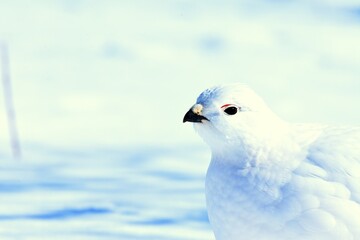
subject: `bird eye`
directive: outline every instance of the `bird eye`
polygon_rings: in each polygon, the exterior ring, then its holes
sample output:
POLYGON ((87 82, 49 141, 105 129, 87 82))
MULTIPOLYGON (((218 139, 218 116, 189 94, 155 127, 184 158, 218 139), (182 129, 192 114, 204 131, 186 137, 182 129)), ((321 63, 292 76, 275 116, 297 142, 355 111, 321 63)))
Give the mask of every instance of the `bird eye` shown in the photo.
POLYGON ((227 108, 223 111, 227 114, 230 115, 235 115, 237 113, 238 109, 237 107, 232 106, 227 108))

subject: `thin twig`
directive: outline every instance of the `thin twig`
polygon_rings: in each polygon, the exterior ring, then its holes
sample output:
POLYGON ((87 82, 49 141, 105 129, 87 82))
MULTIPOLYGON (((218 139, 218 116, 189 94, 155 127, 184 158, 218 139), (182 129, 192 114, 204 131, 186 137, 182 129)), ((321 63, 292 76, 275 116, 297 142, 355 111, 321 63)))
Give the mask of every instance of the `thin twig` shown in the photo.
POLYGON ((15 110, 13 100, 11 80, 10 74, 9 59, 9 54, 7 45, 4 43, 0 43, 1 51, 1 67, 3 87, 4 95, 4 99, 7 116, 10 141, 13 156, 16 160, 21 158, 21 147, 17 127, 15 110))

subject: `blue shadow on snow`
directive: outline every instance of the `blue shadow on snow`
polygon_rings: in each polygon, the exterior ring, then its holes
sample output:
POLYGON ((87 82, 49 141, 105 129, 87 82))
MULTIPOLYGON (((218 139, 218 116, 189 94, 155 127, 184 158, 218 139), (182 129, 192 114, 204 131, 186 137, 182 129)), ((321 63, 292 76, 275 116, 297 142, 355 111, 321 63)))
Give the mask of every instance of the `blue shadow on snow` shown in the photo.
POLYGON ((113 212, 109 209, 103 208, 87 207, 89 208, 71 209, 64 209, 42 213, 33 214, 17 215, 0 215, 0 220, 9 220, 28 219, 49 220, 54 220, 71 218, 78 217, 86 215, 93 215, 108 214, 113 212))

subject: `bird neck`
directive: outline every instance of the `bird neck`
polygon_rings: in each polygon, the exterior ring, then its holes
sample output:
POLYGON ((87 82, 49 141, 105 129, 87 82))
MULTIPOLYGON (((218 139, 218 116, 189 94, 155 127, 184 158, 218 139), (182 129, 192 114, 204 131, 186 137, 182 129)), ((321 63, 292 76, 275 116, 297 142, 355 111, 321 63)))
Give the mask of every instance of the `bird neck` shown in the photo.
POLYGON ((255 194, 260 197, 256 200, 259 206, 265 205, 273 202, 280 201, 281 197, 281 189, 291 178, 291 173, 299 163, 301 153, 298 145, 292 141, 288 136, 286 139, 279 139, 271 141, 268 139, 262 139, 262 141, 254 141, 259 144, 254 144, 254 142, 245 140, 237 143, 229 143, 227 151, 221 151, 217 150, 212 152, 212 160, 208 170, 207 180, 214 182, 221 188, 226 188, 226 186, 233 186, 242 189, 243 194, 248 195, 255 194))
POLYGON ((225 164, 237 166, 248 166, 255 167, 259 166, 264 167, 270 167, 278 163, 280 164, 284 161, 288 162, 292 160, 287 158, 292 154, 296 155, 300 150, 298 144, 293 140, 294 133, 291 132, 291 128, 286 125, 282 125, 281 128, 279 127, 268 128, 260 132, 258 131, 241 131, 238 136, 233 136, 222 143, 223 144, 212 145, 212 153, 215 158, 221 160, 225 164))

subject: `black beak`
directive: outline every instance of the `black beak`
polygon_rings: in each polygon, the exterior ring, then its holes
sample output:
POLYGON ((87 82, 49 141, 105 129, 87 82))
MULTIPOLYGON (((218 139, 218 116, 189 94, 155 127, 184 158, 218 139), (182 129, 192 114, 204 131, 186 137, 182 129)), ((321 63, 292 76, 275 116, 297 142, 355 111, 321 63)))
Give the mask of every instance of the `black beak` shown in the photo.
POLYGON ((202 122, 202 120, 205 120, 210 121, 207 118, 201 115, 194 113, 192 109, 190 109, 185 115, 183 119, 183 123, 188 122, 194 122, 194 123, 198 122, 202 122))

